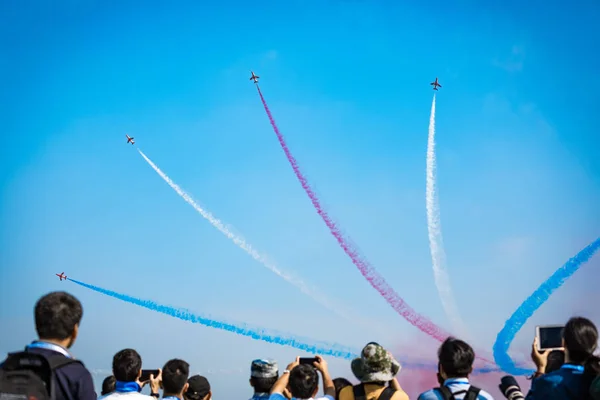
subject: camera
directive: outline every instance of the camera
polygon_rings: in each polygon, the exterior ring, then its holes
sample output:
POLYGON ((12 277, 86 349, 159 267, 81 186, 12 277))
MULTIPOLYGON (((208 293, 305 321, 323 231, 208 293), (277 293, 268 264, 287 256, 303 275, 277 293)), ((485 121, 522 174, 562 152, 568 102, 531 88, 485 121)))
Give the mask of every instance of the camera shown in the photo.
POLYGON ((501 384, 498 386, 503 395, 509 400, 518 400, 526 398, 521 391, 520 387, 516 380, 513 376, 508 375, 501 378, 501 384))

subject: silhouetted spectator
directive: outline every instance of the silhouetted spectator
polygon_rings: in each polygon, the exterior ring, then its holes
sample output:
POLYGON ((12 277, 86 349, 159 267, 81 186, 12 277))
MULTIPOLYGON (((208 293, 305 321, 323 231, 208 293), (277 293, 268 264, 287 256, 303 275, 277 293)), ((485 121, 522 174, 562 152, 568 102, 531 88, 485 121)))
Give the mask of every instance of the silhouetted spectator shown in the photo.
POLYGON ((445 392, 447 396, 453 396, 457 399, 463 399, 470 392, 477 393, 477 400, 493 400, 493 398, 489 393, 470 384, 468 377, 472 371, 475 358, 475 354, 471 346, 464 341, 450 337, 443 342, 438 351, 438 381, 441 387, 422 393, 417 400, 443 400, 444 396, 441 392, 445 392))
POLYGON ((212 398, 212 394, 210 384, 208 380, 204 377, 199 375, 194 375, 188 379, 188 388, 184 394, 185 400, 209 400, 212 398))
POLYGON ((564 351, 558 350, 553 350, 548 354, 547 358, 547 362, 544 373, 549 373, 554 371, 560 369, 564 363, 564 351))
POLYGON ((342 377, 338 377, 338 378, 333 379, 334 386, 336 391, 336 394, 335 399, 337 400, 339 397, 339 393, 343 388, 348 386, 352 386, 352 383, 346 379, 342 377))
MULTIPOLYGON (((46 294, 37 301, 34 309, 35 325, 39 340, 34 341, 26 347, 25 352, 40 355, 48 359, 51 364, 57 366, 54 375, 56 380, 55 389, 55 400, 96 400, 97 398, 91 374, 80 360, 75 360, 68 350, 74 344, 79 332, 79 327, 83 314, 82 304, 73 296, 67 292, 59 291, 46 294)), ((11 368, 11 356, 2 363, 2 369, 11 368)), ((46 387, 50 387, 50 382, 46 382, 46 387)))
POLYGON ((115 391, 116 382, 116 378, 112 375, 105 378, 102 384, 102 388, 101 395, 103 397, 99 398, 99 400, 107 395, 115 391))
POLYGON ((188 380, 189 374, 189 365, 187 362, 180 359, 172 359, 165 364, 162 370, 163 399, 170 398, 176 398, 182 400, 184 400, 184 393, 188 390, 189 386, 188 380))
POLYGON ((544 373, 547 365, 548 352, 541 353, 537 350, 537 337, 532 346, 532 359, 537 367, 536 377, 532 381, 530 390, 526 397, 527 400, 536 400, 583 399, 588 398, 590 391, 590 386, 594 378, 600 375, 600 358, 593 354, 597 347, 598 339, 598 331, 595 325, 588 319, 581 317, 573 317, 568 321, 563 330, 564 363, 559 369, 549 373, 544 373))
POLYGON ((285 400, 284 392, 287 387, 291 393, 292 399, 302 400, 315 399, 321 399, 334 400, 335 392, 335 387, 328 371, 328 367, 326 362, 321 356, 316 356, 313 365, 303 364, 299 364, 299 357, 293 362, 291 362, 281 376, 273 386, 271 393, 270 400, 285 400), (323 379, 324 393, 324 397, 316 397, 319 389, 319 377, 317 371, 321 373, 323 379))
POLYGON ((253 387, 254 393, 251 400, 268 400, 272 388, 279 376, 278 371, 278 366, 276 362, 272 360, 260 359, 252 360, 250 378, 249 383, 253 387))
POLYGON ((140 382, 142 371, 142 359, 135 349, 124 349, 114 355, 112 365, 113 375, 116 380, 115 387, 115 391, 107 395, 103 400, 153 400, 159 396, 161 373, 156 377, 151 375, 149 381, 140 382), (143 387, 149 383, 151 386, 151 396, 145 395, 140 393, 143 387))
POLYGON ((380 345, 374 342, 370 342, 363 349, 361 353, 361 357, 354 359, 351 363, 351 368, 354 375, 361 382, 357 385, 343 388, 338 395, 339 400, 353 400, 363 397, 370 399, 376 399, 409 400, 408 396, 402 389, 395 378, 400 369, 400 365, 393 357, 393 356, 380 345))

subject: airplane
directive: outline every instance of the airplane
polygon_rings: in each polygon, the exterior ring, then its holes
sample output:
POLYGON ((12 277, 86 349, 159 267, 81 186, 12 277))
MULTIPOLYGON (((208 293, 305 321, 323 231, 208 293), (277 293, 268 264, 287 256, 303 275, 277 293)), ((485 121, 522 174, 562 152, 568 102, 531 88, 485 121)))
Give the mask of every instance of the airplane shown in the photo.
POLYGON ((126 133, 127 141, 127 143, 131 143, 133 145, 135 142, 133 137, 129 137, 126 133))
POLYGON ((434 86, 433 90, 438 90, 437 87, 441 87, 443 86, 438 83, 438 78, 436 77, 435 81, 429 84, 434 86))
POLYGON ((65 273, 63 272, 60 274, 56 274, 54 275, 58 276, 61 281, 64 279, 66 280, 67 278, 67 276, 63 274, 65 273))
POLYGON ((255 75, 253 71, 251 71, 252 77, 251 75, 250 80, 254 80, 254 83, 257 83, 259 78, 260 78, 259 76, 255 75))

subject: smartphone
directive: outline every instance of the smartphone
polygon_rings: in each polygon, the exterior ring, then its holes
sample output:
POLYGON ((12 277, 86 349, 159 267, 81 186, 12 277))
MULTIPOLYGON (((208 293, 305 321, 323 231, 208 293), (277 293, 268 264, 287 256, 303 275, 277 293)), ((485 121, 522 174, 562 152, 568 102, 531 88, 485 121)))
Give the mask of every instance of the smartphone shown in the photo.
POLYGON ((140 378, 139 381, 142 382, 149 381, 150 379, 150 375, 154 375, 154 378, 158 377, 159 371, 158 369, 142 369, 142 373, 140 378))
POLYGON ((299 358, 299 363, 302 364, 308 364, 312 366, 314 366, 314 364, 313 363, 318 361, 316 357, 312 357, 310 358, 299 358))
POLYGON ((562 348, 562 342, 564 325, 545 325, 541 326, 536 326, 536 335, 538 339, 538 350, 541 351, 549 350, 551 351, 557 349, 562 348))

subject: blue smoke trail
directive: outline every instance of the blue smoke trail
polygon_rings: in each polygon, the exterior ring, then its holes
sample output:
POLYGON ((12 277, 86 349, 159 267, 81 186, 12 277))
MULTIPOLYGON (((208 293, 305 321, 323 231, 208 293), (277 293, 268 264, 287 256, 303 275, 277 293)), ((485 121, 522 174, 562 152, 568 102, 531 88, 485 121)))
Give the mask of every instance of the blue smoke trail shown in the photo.
POLYGON ((494 358, 497 365, 504 371, 510 374, 517 375, 526 375, 535 372, 533 370, 518 368, 508 354, 508 350, 516 335, 526 322, 541 305, 547 301, 554 291, 560 287, 585 263, 600 249, 600 237, 594 241, 569 260, 536 289, 518 308, 506 322, 503 328, 498 334, 493 349, 494 358))
MULTIPOLYGON (((174 307, 158 304, 152 301, 139 299, 78 281, 70 278, 66 278, 70 281, 84 287, 105 295, 142 307, 186 321, 224 330, 241 335, 251 337, 252 339, 265 341, 269 343, 277 344, 291 347, 315 354, 324 355, 350 360, 358 357, 358 353, 346 347, 340 345, 327 343, 309 344, 291 336, 278 335, 274 331, 271 335, 263 328, 252 328, 244 324, 244 326, 237 326, 233 324, 214 320, 194 314, 186 310, 180 309, 174 307)), ((309 339, 306 341, 313 341, 309 339)))

